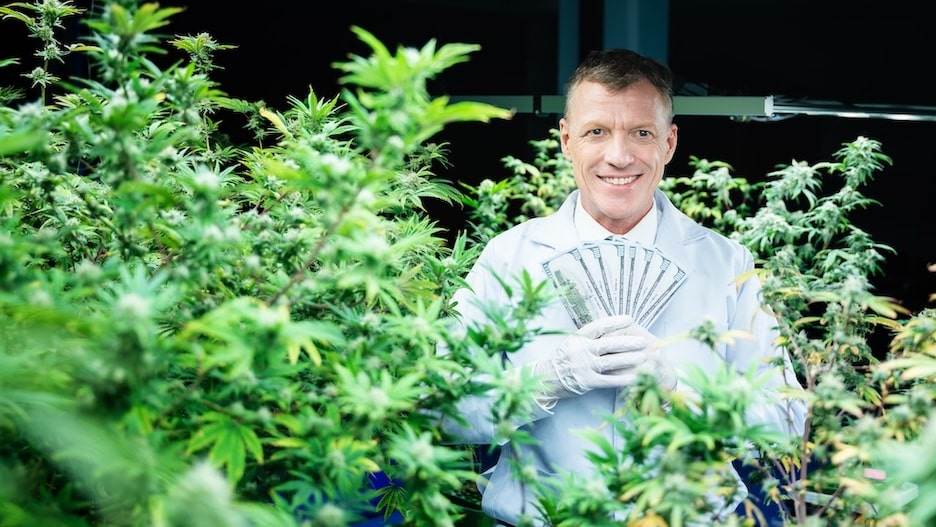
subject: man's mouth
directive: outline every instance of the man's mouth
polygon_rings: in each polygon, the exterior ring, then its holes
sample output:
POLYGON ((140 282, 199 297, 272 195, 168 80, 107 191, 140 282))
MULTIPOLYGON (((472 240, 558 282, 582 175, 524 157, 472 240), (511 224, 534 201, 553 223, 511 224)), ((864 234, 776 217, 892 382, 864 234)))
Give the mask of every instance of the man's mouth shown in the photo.
POLYGON ((601 178, 606 182, 613 185, 625 185, 631 183, 636 180, 638 176, 629 176, 627 177, 607 177, 601 178))

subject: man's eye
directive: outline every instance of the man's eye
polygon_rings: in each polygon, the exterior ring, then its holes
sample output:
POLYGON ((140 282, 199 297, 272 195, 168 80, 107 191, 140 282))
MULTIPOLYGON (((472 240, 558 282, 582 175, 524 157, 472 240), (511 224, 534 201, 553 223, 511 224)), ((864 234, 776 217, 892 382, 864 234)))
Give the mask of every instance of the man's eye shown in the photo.
POLYGON ((600 135, 602 134, 602 130, 600 129, 592 129, 587 132, 587 135, 600 135))
POLYGON ((637 133, 638 137, 646 138, 648 137, 652 137, 652 133, 650 131, 646 130, 638 130, 637 133))

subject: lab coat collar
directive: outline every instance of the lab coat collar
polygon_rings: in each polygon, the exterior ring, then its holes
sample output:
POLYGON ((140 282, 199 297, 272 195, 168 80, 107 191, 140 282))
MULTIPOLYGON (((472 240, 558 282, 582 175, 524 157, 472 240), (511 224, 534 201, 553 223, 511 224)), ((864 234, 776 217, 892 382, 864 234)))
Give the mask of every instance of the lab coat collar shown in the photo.
POLYGON ((658 211, 654 200, 649 211, 629 232, 622 236, 618 236, 609 231, 583 209, 581 198, 581 193, 579 192, 574 213, 574 219, 577 233, 582 241, 600 240, 613 238, 622 238, 648 246, 653 244, 658 224, 658 211))
MULTIPOLYGON (((688 273, 695 267, 688 251, 689 246, 710 235, 708 230, 698 224, 676 208, 663 192, 657 188, 654 194, 655 205, 658 215, 658 224, 653 244, 688 273)), ((574 216, 579 190, 575 189, 565 200, 558 210, 551 215, 542 218, 535 226, 531 226, 529 234, 531 241, 558 250, 567 250, 582 243, 575 229, 574 216)))

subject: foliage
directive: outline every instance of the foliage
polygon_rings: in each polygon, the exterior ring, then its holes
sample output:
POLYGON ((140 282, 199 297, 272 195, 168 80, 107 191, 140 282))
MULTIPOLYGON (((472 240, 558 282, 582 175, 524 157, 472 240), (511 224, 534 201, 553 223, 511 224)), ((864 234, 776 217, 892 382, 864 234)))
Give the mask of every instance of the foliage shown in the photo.
POLYGON ((512 177, 499 181, 486 179, 476 186, 462 183, 467 192, 462 198, 467 210, 467 221, 473 240, 483 244, 505 228, 514 225, 532 217, 545 216, 555 211, 575 185, 569 161, 563 156, 555 154, 559 147, 558 129, 553 129, 549 138, 529 141, 534 148, 535 158, 531 164, 512 156, 507 156, 502 159, 505 166, 512 171, 512 177))
MULTIPOLYGON (((810 411, 805 436, 786 443, 743 425, 744 408, 756 402, 755 379, 689 377, 688 382, 699 395, 694 401, 644 388, 652 403, 636 404, 626 435, 628 457, 593 436, 601 454, 593 457, 602 479, 596 482, 571 473, 558 490, 539 488, 542 512, 555 526, 602 525, 625 521, 631 525, 687 525, 698 514, 713 510, 712 489, 731 489, 729 474, 719 473, 728 461, 749 467, 764 494, 788 511, 785 525, 926 525, 936 514, 922 498, 934 465, 920 466, 921 452, 929 451, 927 433, 933 410, 933 311, 910 313, 894 299, 874 295, 872 280, 891 248, 876 242, 848 218, 855 210, 878 204, 860 192, 875 174, 891 163, 876 141, 861 136, 834 153, 835 160, 813 164, 793 161, 754 183, 734 176, 730 164, 691 157, 692 176, 668 176, 660 187, 688 216, 743 243, 756 256, 766 304, 777 316, 778 326, 805 388, 810 411), (873 335, 885 332, 892 336, 891 348, 873 349, 873 335), (700 415, 686 408, 703 409, 701 416, 723 415, 719 422, 699 422, 700 415), (893 456, 892 452, 915 452, 918 457, 893 456), (754 457, 738 445, 756 446, 754 457)), ((537 154, 532 164, 506 157, 512 176, 501 181, 484 181, 469 191, 472 236, 480 241, 531 216, 557 209, 573 185, 571 168, 558 148, 557 130, 551 130, 553 139, 531 142, 537 154)), ((685 337, 711 343, 731 335, 716 335, 703 326, 685 337)), ((618 419, 609 419, 609 426, 621 426, 618 419)))
POLYGON ((48 47, 53 45, 89 60, 94 77, 61 82, 50 74, 40 77, 38 98, 12 106, 27 90, 0 107, 0 468, 0 522, 4 525, 349 525, 378 513, 396 514, 412 525, 452 525, 464 513, 446 497, 472 475, 470 453, 443 445, 427 409, 446 413, 474 387, 458 380, 468 373, 470 339, 453 344, 451 357, 437 357, 435 344, 448 338, 448 300, 476 253, 461 237, 449 247, 422 205, 425 199, 455 200, 458 191, 433 173, 445 160, 445 148, 427 141, 451 122, 510 118, 509 111, 482 104, 429 97, 425 82, 465 59, 477 46, 460 44, 389 51, 363 28, 352 29, 374 52, 336 65, 347 88, 337 98, 289 97, 287 109, 228 97, 211 79, 213 53, 233 48, 204 34, 171 38, 166 42, 189 57, 166 66, 163 31, 179 9, 125 1, 104 5, 83 20, 91 30, 86 45, 60 45, 52 35, 64 17, 82 13, 66 1, 6 4, 3 18, 21 22, 48 47), (217 115, 243 116, 260 145, 236 145, 218 131, 217 115), (391 484, 379 488, 369 482, 382 474, 391 484))

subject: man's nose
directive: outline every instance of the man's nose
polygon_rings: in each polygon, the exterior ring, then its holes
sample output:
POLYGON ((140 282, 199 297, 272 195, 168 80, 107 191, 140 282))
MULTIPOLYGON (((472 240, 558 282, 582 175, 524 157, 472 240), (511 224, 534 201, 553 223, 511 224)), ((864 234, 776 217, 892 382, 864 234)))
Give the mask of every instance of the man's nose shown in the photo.
POLYGON ((630 144, 626 136, 614 136, 608 143, 605 153, 606 161, 611 164, 617 166, 625 166, 631 164, 635 159, 632 149, 633 145, 630 144))

